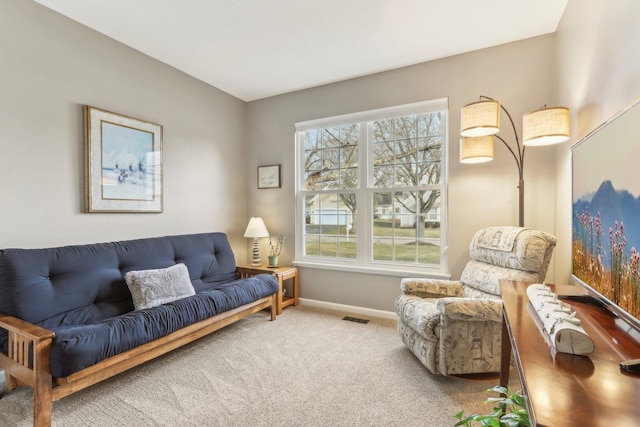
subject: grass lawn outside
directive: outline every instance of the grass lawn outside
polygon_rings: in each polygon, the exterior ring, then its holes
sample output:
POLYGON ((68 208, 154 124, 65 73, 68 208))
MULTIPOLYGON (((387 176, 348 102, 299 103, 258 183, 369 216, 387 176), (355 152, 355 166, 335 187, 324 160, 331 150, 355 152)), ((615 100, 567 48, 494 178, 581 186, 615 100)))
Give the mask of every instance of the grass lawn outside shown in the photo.
MULTIPOLYGON (((393 261, 423 264, 440 264, 440 228, 425 228, 423 238, 417 241, 415 228, 392 227, 391 221, 374 220, 373 249, 373 260, 378 261, 393 261)), ((347 234, 346 225, 333 225, 327 226, 307 225, 305 243, 305 254, 352 259, 356 258, 357 238, 354 233, 347 234)))

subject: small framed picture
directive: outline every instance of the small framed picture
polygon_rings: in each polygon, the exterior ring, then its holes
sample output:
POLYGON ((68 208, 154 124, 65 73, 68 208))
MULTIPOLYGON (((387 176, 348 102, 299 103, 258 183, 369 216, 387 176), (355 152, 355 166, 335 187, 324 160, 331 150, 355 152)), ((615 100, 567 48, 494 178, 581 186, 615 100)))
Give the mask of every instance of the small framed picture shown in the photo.
POLYGON ((281 186, 280 170, 281 166, 279 165, 269 165, 267 166, 259 166, 257 175, 258 189, 280 188, 281 186))

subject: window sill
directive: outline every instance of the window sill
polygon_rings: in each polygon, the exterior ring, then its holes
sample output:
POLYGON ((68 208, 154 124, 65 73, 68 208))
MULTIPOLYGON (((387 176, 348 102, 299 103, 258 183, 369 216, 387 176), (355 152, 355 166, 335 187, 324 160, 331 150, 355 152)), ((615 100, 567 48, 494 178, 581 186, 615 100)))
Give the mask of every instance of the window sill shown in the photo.
POLYGON ((426 268, 414 269, 407 268, 403 269, 402 266, 367 266, 336 264, 326 262, 294 261, 293 264, 298 267, 320 269, 368 274, 393 276, 398 277, 420 277, 443 280, 451 280, 451 274, 427 270, 426 268))

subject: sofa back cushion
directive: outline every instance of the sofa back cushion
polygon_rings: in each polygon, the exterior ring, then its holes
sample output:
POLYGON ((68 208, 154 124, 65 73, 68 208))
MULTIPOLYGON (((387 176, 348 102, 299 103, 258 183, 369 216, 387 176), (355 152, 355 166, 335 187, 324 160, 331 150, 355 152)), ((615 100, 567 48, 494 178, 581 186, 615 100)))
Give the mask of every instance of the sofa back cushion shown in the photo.
POLYGON ((42 249, 0 249, 0 312, 5 313, 48 328, 96 322, 134 310, 132 299, 123 276, 129 271, 165 268, 183 262, 187 267, 195 291, 210 289, 235 279, 235 259, 226 235, 222 233, 205 233, 199 234, 161 237, 115 242, 42 249))

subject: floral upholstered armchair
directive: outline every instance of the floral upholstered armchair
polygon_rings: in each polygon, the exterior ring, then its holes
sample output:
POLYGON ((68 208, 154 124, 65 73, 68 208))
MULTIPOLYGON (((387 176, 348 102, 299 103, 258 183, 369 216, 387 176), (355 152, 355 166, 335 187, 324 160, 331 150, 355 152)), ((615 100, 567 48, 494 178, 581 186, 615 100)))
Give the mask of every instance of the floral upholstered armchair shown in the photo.
POLYGON ((401 281, 402 294, 395 300, 395 310, 398 316, 398 330, 403 342, 432 373, 447 375, 496 372, 500 371, 502 301, 500 295, 499 279, 505 279, 541 283, 545 277, 556 241, 555 237, 545 232, 516 227, 501 226, 482 229, 475 234, 469 249, 471 259, 465 267, 459 281, 407 278, 401 281))

